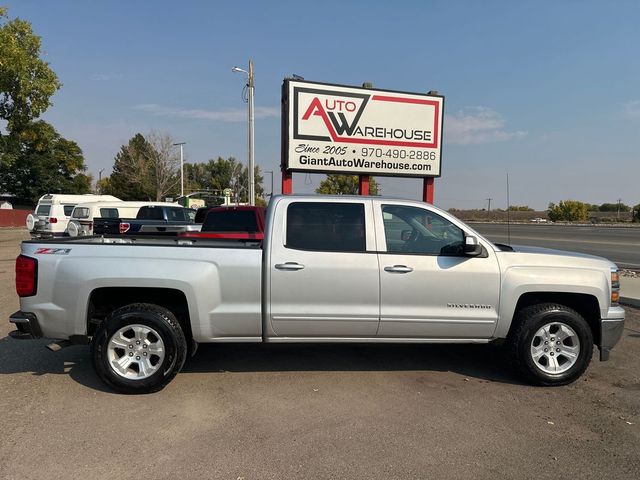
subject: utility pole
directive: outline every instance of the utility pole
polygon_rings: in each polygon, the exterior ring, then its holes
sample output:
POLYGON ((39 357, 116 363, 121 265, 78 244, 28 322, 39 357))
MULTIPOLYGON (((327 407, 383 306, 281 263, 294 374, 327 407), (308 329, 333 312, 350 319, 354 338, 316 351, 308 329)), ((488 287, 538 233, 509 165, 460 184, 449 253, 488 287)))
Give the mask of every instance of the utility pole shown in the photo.
POLYGON ((491 202, 492 198, 488 198, 486 199, 488 202, 488 207, 487 211, 490 212, 491 210, 491 202))
POLYGON ((619 220, 620 211, 621 201, 622 199, 619 198, 618 200, 617 211, 617 219, 619 220))
POLYGON ((101 190, 100 183, 102 178, 102 174, 105 169, 106 168, 103 168, 99 170, 99 178, 97 188, 97 193, 100 194, 101 194, 101 190))
POLYGON ((248 174, 249 178, 249 203, 251 206, 255 206, 255 177, 254 154, 254 81, 253 64, 252 60, 249 60, 248 87, 248 107, 249 127, 248 140, 249 170, 248 174))
POLYGON ((248 103, 248 168, 249 190, 248 194, 249 199, 249 203, 251 206, 255 205, 255 183, 254 150, 254 72, 252 60, 250 58, 249 63, 248 71, 235 67, 231 70, 234 72, 241 72, 247 74, 248 103))
POLYGON ((180 143, 175 143, 172 145, 176 146, 180 146, 180 162, 181 182, 181 197, 184 197, 184 165, 183 146, 187 143, 185 142, 178 142, 180 143))
POLYGON ((272 197, 273 195, 273 175, 274 175, 273 171, 264 171, 265 174, 270 174, 271 178, 271 187, 269 195, 270 196, 272 197))

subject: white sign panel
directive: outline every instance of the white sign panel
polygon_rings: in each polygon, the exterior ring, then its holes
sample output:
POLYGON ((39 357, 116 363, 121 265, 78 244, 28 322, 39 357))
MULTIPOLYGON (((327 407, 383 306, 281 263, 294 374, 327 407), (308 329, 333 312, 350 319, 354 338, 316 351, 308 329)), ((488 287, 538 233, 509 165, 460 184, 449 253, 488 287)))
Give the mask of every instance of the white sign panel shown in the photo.
POLYGON ((439 96, 339 86, 302 81, 286 80, 283 92, 287 95, 285 102, 287 124, 285 128, 287 135, 284 139, 285 166, 289 171, 327 172, 398 176, 429 177, 440 176, 442 127, 444 97, 439 96))

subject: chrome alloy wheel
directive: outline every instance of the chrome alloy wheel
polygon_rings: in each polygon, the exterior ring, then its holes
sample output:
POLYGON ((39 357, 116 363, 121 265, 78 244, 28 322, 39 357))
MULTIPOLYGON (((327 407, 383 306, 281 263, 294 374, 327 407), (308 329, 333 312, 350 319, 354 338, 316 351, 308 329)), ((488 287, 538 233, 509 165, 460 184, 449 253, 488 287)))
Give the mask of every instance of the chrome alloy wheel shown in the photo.
POLYGON ((165 354, 164 344, 159 334, 153 329, 147 326, 138 324, 131 324, 116 331, 109 340, 107 350, 109 364, 114 372, 124 378, 134 380, 143 380, 154 374, 162 364, 165 354))
POLYGON ((580 342, 577 333, 569 326, 560 322, 552 322, 541 327, 534 335, 531 344, 530 350, 533 361, 537 368, 548 374, 555 375, 564 373, 572 367, 577 361, 580 351, 580 342))

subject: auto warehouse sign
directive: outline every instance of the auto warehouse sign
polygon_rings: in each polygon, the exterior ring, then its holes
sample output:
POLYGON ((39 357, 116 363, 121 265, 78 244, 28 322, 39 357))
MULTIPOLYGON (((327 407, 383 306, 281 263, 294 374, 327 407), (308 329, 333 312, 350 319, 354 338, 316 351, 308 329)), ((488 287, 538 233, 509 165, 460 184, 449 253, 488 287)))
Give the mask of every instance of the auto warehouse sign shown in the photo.
POLYGON ((433 177, 440 176, 443 105, 445 100, 442 96, 360 88, 293 80, 285 80, 283 87, 283 157, 287 171, 347 173, 396 176, 433 177))

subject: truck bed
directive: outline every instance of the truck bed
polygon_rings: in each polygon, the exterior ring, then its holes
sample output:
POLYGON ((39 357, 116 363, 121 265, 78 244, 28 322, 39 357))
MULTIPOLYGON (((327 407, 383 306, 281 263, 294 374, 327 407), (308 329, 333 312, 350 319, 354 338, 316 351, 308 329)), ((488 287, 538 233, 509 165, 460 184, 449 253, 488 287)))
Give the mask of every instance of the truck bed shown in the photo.
POLYGON ((206 239, 183 239, 164 237, 109 237, 93 236, 22 242, 22 254, 37 260, 38 279, 37 295, 23 298, 21 306, 38 317, 44 336, 51 338, 67 338, 71 335, 86 335, 93 311, 99 309, 100 298, 115 290, 118 298, 139 292, 163 290, 167 295, 179 291, 191 315, 193 339, 198 342, 225 341, 260 341, 262 336, 261 307, 261 291, 262 255, 261 242, 206 239))
POLYGON ((220 248, 235 248, 258 249, 262 249, 262 241, 259 239, 230 239, 208 238, 190 238, 144 235, 123 237, 118 235, 104 235, 100 236, 71 237, 44 239, 35 239, 22 242, 26 244, 46 244, 57 245, 50 248, 63 248, 67 245, 72 244, 81 244, 85 245, 100 244, 131 245, 162 246, 168 246, 220 248))

